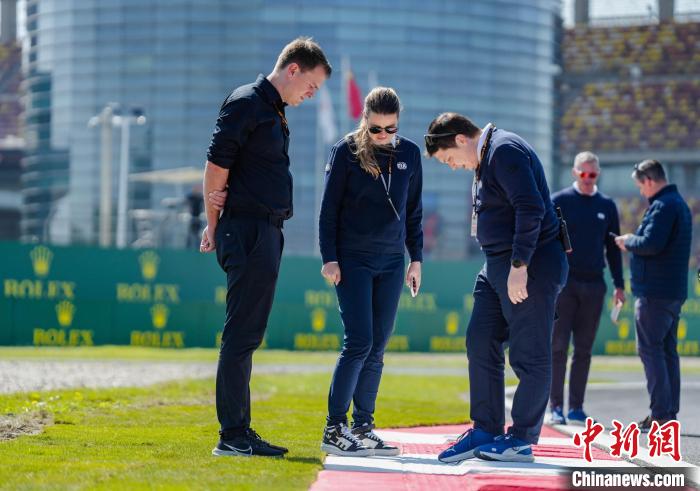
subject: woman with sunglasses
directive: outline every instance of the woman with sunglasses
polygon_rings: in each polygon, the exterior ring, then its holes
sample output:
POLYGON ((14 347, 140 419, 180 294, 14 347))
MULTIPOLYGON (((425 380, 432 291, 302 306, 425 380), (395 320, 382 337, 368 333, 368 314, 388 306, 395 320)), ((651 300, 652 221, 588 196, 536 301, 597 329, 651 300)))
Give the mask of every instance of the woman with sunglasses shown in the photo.
POLYGON ((391 334, 404 280, 414 296, 420 287, 422 252, 422 172, 420 150, 415 143, 398 135, 400 100, 392 88, 377 87, 367 95, 359 127, 333 146, 326 169, 326 183, 320 213, 320 249, 323 261, 322 276, 335 284, 341 316, 345 332, 344 343, 335 368, 328 397, 328 414, 321 449, 331 454, 349 456, 398 455, 399 449, 384 442, 373 432, 375 404, 382 372, 384 349, 391 334), (353 424, 348 428, 347 415, 351 400, 353 404, 353 424), (410 264, 404 277, 405 249, 410 257, 410 264))

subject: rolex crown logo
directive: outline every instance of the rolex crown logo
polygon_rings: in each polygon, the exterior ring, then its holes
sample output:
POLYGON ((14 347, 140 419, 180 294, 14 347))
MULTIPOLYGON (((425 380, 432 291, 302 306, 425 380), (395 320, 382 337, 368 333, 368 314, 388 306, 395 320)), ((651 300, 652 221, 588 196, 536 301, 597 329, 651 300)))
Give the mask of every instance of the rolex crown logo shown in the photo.
POLYGON ((140 255, 138 259, 140 264, 142 275, 145 280, 151 280, 155 278, 158 271, 158 267, 160 260, 158 256, 155 252, 151 251, 146 251, 140 255))
POLYGON ((150 309, 152 321, 154 328, 158 329, 162 329, 166 327, 168 320, 169 314, 169 310, 167 306, 163 304, 155 304, 150 309))
POLYGON ((30 257, 32 261, 33 269, 36 276, 43 277, 47 276, 49 272, 53 254, 50 249, 44 246, 36 246, 30 253, 30 257))
POLYGON ((58 322, 61 327, 68 327, 72 324, 76 308, 70 301, 64 300, 57 304, 56 307, 57 318, 58 322))
POLYGON ((314 332, 320 332, 324 330, 326 325, 326 310, 322 308, 315 308, 311 313, 311 326, 314 332))
POLYGON ((629 321, 628 319, 622 319, 619 321, 618 330, 618 335, 619 339, 626 339, 629 335, 630 328, 629 321))
POLYGON ((445 329, 447 334, 452 335, 457 334, 459 326, 459 314, 456 312, 450 312, 446 315, 445 324, 445 329))

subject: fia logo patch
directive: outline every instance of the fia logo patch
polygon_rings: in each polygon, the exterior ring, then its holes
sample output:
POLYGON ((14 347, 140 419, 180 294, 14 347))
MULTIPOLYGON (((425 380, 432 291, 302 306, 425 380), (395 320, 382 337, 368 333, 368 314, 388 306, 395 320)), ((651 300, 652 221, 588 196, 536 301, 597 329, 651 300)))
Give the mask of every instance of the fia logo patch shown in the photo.
POLYGON ((407 164, 408 163, 401 161, 397 163, 397 168, 400 170, 406 170, 407 168, 407 164))
POLYGON ((603 220, 605 220, 605 214, 601 212, 600 211, 597 215, 598 219, 603 220))

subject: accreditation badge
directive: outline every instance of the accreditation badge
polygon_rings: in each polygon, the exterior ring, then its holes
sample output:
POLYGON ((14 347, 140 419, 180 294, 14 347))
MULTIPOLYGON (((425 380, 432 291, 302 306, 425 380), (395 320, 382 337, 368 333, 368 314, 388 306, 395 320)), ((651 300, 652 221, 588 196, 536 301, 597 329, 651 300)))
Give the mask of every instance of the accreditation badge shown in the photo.
POLYGON ((471 225, 471 237, 477 238, 477 224, 478 220, 477 209, 478 200, 479 182, 475 173, 472 186, 472 202, 471 225))

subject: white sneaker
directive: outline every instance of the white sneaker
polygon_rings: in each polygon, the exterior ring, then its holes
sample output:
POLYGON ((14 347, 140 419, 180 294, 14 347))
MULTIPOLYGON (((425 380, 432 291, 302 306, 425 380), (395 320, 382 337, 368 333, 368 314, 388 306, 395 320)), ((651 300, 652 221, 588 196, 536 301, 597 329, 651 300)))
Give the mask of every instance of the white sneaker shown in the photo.
POLYGON ((352 433, 345 423, 332 426, 325 426, 323 440, 321 446, 321 450, 329 454, 341 456, 349 456, 364 457, 373 455, 372 450, 366 447, 359 438, 352 433))

